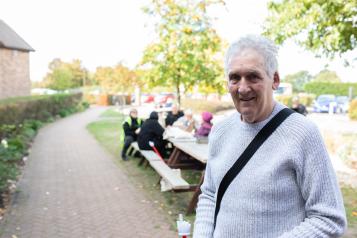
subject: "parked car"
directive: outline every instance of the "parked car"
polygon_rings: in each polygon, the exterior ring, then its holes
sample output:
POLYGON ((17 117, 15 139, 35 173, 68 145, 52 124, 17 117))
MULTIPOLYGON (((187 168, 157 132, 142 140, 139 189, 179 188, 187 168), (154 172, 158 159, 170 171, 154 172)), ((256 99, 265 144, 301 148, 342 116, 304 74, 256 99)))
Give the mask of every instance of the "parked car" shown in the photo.
POLYGON ((161 93, 155 97, 155 103, 160 107, 168 107, 172 106, 173 101, 175 98, 175 97, 174 93, 168 93, 164 92, 166 93, 161 93))
POLYGON ((142 94, 141 97, 141 102, 144 103, 150 103, 154 102, 155 98, 155 96, 151 94, 142 94))
POLYGON ((337 112, 337 107, 336 96, 334 95, 328 94, 324 94, 319 96, 318 97, 314 102, 313 109, 314 112, 329 112, 330 108, 331 106, 334 114, 335 113, 337 112))
POLYGON ((337 108, 337 112, 342 113, 347 113, 349 108, 349 97, 347 96, 337 96, 336 98, 337 108))

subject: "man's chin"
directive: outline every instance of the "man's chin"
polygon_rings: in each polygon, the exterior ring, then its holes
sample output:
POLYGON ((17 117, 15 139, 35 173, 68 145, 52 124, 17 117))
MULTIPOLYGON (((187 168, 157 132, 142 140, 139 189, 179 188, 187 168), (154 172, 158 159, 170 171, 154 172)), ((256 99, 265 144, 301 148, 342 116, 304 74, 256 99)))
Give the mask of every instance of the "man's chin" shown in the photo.
POLYGON ((241 114, 241 119, 245 122, 250 123, 254 123, 255 119, 254 115, 250 112, 246 112, 242 111, 241 114))

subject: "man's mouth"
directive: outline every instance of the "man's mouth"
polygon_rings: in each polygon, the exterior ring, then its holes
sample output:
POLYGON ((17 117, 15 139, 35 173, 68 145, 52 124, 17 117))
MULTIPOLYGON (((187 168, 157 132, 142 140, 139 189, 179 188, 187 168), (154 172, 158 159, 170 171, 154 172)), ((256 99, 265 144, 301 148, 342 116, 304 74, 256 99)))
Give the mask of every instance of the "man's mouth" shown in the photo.
POLYGON ((250 101, 254 99, 254 97, 248 97, 244 98, 239 98, 240 101, 250 101))

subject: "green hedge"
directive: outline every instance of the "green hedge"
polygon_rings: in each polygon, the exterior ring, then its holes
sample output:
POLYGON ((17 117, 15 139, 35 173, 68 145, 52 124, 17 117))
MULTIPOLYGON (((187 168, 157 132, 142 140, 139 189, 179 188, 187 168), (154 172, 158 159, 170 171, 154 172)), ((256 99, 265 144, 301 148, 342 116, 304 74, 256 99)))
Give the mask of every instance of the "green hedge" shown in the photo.
POLYGON ((33 120, 46 121, 50 118, 56 116, 56 115, 65 116, 76 109, 76 107, 81 104, 82 96, 81 92, 76 94, 60 94, 44 96, 37 96, 16 98, 4 100, 0 100, 0 124, 13 124, 17 125, 22 123, 26 120, 33 119, 33 120))
POLYGON ((182 99, 181 103, 181 107, 185 109, 191 108, 195 113, 200 113, 204 111, 209 111, 207 112, 215 113, 219 111, 234 109, 235 108, 233 102, 210 101, 202 99, 182 99))
POLYGON ((356 96, 357 92, 357 83, 333 83, 309 82, 311 83, 306 83, 304 86, 304 90, 308 93, 310 93, 314 94, 318 96, 322 94, 333 94, 338 96, 349 95, 349 88, 351 87, 353 88, 353 92, 356 96))
POLYGON ((44 122, 50 121, 58 115, 62 117, 66 116, 70 114, 88 107, 87 103, 81 102, 82 98, 82 93, 76 94, 66 94, 42 96, 36 96, 12 98, 3 100, 0 100, 0 207, 3 207, 2 198, 2 192, 6 192, 10 182, 16 180, 19 173, 19 165, 23 164, 22 158, 26 155, 31 142, 38 130, 44 122))
MULTIPOLYGON (((292 105, 292 99, 297 95, 279 95, 275 96, 275 99, 285 105, 291 107, 292 105)), ((299 100, 300 103, 306 106, 311 106, 315 98, 315 95, 307 94, 303 95, 300 95, 298 96, 299 100)))

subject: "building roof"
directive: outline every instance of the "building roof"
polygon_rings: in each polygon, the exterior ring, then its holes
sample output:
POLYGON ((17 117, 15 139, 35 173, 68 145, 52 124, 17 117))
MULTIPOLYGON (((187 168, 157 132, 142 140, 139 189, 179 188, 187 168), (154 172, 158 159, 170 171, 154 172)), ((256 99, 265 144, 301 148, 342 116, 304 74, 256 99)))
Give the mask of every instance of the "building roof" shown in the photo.
POLYGON ((34 51, 34 49, 27 43, 13 30, 3 21, 0 18, 0 48, 14 49, 24 51, 34 51))

